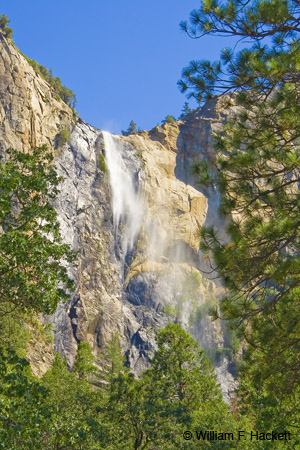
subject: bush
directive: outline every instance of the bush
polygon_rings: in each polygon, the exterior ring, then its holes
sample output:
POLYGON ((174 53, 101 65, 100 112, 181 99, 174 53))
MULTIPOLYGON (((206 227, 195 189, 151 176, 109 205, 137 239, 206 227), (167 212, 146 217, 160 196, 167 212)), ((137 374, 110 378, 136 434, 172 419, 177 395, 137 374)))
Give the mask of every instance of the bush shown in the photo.
POLYGON ((71 136, 70 135, 69 131, 67 129, 63 129, 65 130, 62 130, 56 135, 55 140, 55 147, 56 149, 61 147, 68 141, 69 141, 71 136))

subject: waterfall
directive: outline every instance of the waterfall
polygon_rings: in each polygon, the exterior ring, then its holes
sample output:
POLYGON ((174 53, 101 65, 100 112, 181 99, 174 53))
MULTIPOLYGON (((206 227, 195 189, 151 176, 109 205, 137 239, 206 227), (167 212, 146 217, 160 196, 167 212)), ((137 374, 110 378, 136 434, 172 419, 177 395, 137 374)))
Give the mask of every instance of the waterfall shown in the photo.
POLYGON ((115 135, 114 136, 107 132, 103 132, 105 148, 105 157, 110 179, 112 195, 113 220, 116 231, 122 224, 122 248, 124 255, 133 248, 139 233, 142 224, 144 212, 144 208, 140 192, 134 181, 137 174, 137 168, 132 159, 120 141, 119 137, 115 135))

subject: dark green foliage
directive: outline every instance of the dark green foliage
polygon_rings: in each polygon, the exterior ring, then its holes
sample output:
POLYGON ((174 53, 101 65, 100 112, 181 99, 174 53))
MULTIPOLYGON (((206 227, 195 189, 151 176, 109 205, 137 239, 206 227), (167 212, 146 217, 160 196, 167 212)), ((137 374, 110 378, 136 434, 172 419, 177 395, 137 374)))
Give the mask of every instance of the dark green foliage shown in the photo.
POLYGON ((56 135, 55 140, 55 149, 60 148, 70 140, 70 133, 67 129, 63 129, 56 135))
POLYGON ((112 448, 126 449, 163 448, 173 449, 180 448, 191 448, 192 442, 185 442, 182 436, 183 431, 187 429, 193 430, 196 428, 200 429, 203 423, 208 427, 214 427, 218 425, 220 430, 231 422, 227 417, 227 406, 223 403, 221 394, 216 382, 216 377, 209 362, 194 340, 177 324, 169 324, 166 328, 157 332, 157 340, 158 348, 151 362, 151 367, 142 374, 138 380, 131 374, 121 372, 110 386, 108 401, 106 408, 107 422, 113 425, 109 434, 112 444, 112 448))
POLYGON ((40 385, 40 383, 33 378, 30 372, 29 363, 24 359, 19 358, 12 350, 5 350, 2 346, 0 349, 0 401, 1 405, 0 422, 0 449, 7 450, 29 450, 38 449, 43 450, 47 448, 44 444, 47 440, 48 430, 51 429, 51 414, 46 404, 47 390, 40 385))
POLYGON ((176 118, 172 115, 167 115, 162 121, 161 123, 163 124, 168 123, 172 123, 176 121, 176 118))
POLYGON ((61 263, 62 259, 69 262, 73 261, 74 257, 68 246, 62 243, 55 211, 50 203, 54 200, 58 192, 58 179, 54 168, 51 164, 53 157, 44 147, 34 149, 30 154, 21 153, 14 150, 7 150, 0 165, 0 314, 6 314, 15 310, 24 310, 33 309, 37 311, 48 313, 53 312, 59 301, 69 297, 61 285, 62 281, 68 289, 72 287, 72 281, 68 278, 66 269, 61 263))
POLYGON ((132 120, 129 125, 128 129, 125 131, 126 130, 121 130, 122 135, 124 136, 128 136, 135 133, 137 131, 136 124, 133 120, 132 120))
POLYGON ((182 78, 179 82, 179 86, 182 92, 189 91, 189 96, 195 98, 200 102, 218 94, 244 89, 255 89, 260 92, 267 93, 284 80, 293 82, 297 81, 292 73, 296 74, 295 65, 297 58, 297 34, 300 30, 299 23, 299 6, 297 0, 260 0, 256 2, 250 1, 245 5, 239 0, 203 0, 199 9, 191 12, 190 23, 182 22, 181 27, 191 37, 196 39, 204 35, 233 36, 255 43, 252 47, 245 48, 236 54, 232 48, 223 49, 220 60, 213 62, 205 60, 190 62, 189 66, 182 70, 182 78), (261 41, 265 38, 271 38, 265 43, 261 41))
POLYGON ((102 356, 103 364, 103 368, 101 372, 101 378, 106 381, 110 381, 118 376, 123 372, 126 372, 125 362, 125 358, 122 352, 119 336, 118 334, 114 334, 111 339, 106 345, 103 350, 102 356))
POLYGON ((189 107, 189 103, 187 102, 185 102, 183 108, 182 107, 182 112, 179 118, 181 119, 185 117, 187 115, 195 111, 196 111, 196 109, 192 109, 189 107))
POLYGON ((223 2, 204 0, 199 10, 192 11, 190 27, 185 23, 181 25, 193 38, 205 34, 232 35, 253 41, 253 45, 236 53, 231 49, 222 50, 220 62, 192 61, 184 71, 180 84, 182 91, 190 91, 190 95, 201 101, 223 93, 233 92, 227 100, 229 119, 221 132, 215 136, 216 160, 213 167, 207 163, 194 167, 204 185, 216 185, 222 194, 221 213, 227 215, 234 213, 234 220, 228 227, 230 242, 222 242, 213 228, 202 228, 202 250, 213 257, 213 268, 218 270, 228 291, 228 297, 221 303, 222 318, 230 319, 247 345, 246 357, 240 369, 243 402, 251 402, 255 410, 254 416, 260 426, 294 426, 299 418, 299 400, 300 306, 299 302, 300 286, 300 252, 299 213, 300 149, 299 145, 300 127, 299 69, 300 53, 299 35, 300 27, 299 2, 292 0, 250 1, 245 4, 236 0, 223 2), (230 110, 230 103, 236 103, 240 109, 230 110))
POLYGON ((7 17, 7 16, 3 14, 4 15, 0 15, 0 31, 6 38, 11 39, 12 39, 12 37, 13 29, 8 27, 7 26, 10 21, 7 17))
POLYGON ((96 373, 96 368, 94 364, 95 363, 95 359, 92 353, 90 346, 87 342, 80 342, 78 345, 78 349, 74 366, 73 370, 80 378, 84 379, 88 379, 92 375, 96 373))
MULTIPOLYGON (((83 450, 96 450, 102 448, 101 443, 94 438, 95 433, 98 437, 101 432, 102 427, 98 420, 97 405, 99 405, 97 393, 92 390, 90 384, 84 379, 77 377, 75 373, 68 370, 60 355, 56 354, 52 369, 45 374, 42 379, 42 385, 46 387, 48 391, 48 396, 47 401, 49 410, 52 411, 52 426, 50 430, 46 449, 61 449, 66 448, 72 450, 82 449, 83 450)), ((85 366, 82 373, 86 373, 86 364, 85 366)))
POLYGON ((31 335, 29 330, 24 325, 28 319, 27 314, 14 311, 13 315, 9 313, 11 310, 11 306, 7 303, 7 313, 6 313, 4 304, 2 304, 2 312, 0 334, 0 341, 2 346, 16 351, 17 355, 21 357, 26 357, 26 353, 27 345, 31 335))
POLYGON ((49 70, 45 67, 41 65, 34 60, 27 57, 23 55, 31 66, 32 66, 37 73, 48 82, 56 94, 58 100, 62 100, 68 105, 74 109, 76 105, 76 97, 73 91, 68 88, 62 84, 60 78, 53 75, 52 69, 49 70))

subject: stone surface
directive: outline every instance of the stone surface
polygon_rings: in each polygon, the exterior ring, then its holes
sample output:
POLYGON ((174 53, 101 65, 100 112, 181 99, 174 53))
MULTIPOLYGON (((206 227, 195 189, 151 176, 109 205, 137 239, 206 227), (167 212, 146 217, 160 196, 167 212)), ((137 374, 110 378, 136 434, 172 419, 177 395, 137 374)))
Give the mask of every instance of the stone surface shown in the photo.
MULTIPOLYGON (((149 354, 155 350, 154 331, 172 321, 178 321, 190 332, 203 348, 221 349, 224 345, 224 334, 220 323, 211 321, 207 315, 207 305, 217 305, 224 291, 213 275, 208 275, 209 268, 199 249, 198 228, 213 223, 225 237, 225 224, 218 214, 219 197, 215 191, 200 191, 191 173, 191 164, 205 157, 213 166, 212 131, 217 129, 224 120, 221 103, 211 102, 202 110, 188 116, 181 121, 157 127, 149 132, 145 131, 119 139, 125 161, 129 168, 136 187, 142 197, 144 212, 139 234, 135 246, 126 252, 122 243, 123 223, 116 227, 113 221, 112 196, 109 173, 101 170, 105 150, 102 132, 80 120, 74 126, 72 110, 61 101, 57 101, 48 84, 36 74, 21 54, 0 35, 0 148, 13 147, 27 151, 30 147, 44 143, 52 147, 57 133, 63 129, 72 129, 71 140, 55 155, 58 172, 63 178, 60 193, 55 204, 65 242, 78 252, 77 266, 68 268, 76 283, 76 290, 67 303, 59 306, 53 316, 43 319, 53 324, 54 345, 32 338, 28 355, 36 374, 40 375, 51 365, 54 349, 66 357, 70 367, 74 364, 79 340, 88 340, 101 367, 101 352, 112 335, 118 332, 129 365, 137 374, 147 366, 149 354)), ((228 369, 228 360, 224 358, 214 363, 226 398, 234 386, 234 380, 228 369)))
POLYGON ((21 53, 0 34, 0 133, 1 137, 0 150, 11 147, 20 150, 26 150, 46 143, 49 147, 53 146, 56 134, 63 129, 71 129, 73 118, 73 111, 62 101, 56 99, 56 95, 47 82, 40 77, 36 73, 21 53))

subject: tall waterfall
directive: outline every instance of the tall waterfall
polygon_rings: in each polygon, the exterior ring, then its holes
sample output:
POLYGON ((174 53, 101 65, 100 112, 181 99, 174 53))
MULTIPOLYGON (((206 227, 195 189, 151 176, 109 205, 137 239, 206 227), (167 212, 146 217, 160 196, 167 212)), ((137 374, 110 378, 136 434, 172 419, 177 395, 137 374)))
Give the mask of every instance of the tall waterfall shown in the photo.
POLYGON ((144 212, 144 208, 140 192, 134 181, 136 174, 133 165, 118 136, 114 136, 107 132, 103 132, 105 148, 105 157, 110 179, 110 183, 112 191, 113 223, 117 230, 120 224, 123 226, 122 233, 122 248, 124 255, 133 248, 142 224, 144 212))

